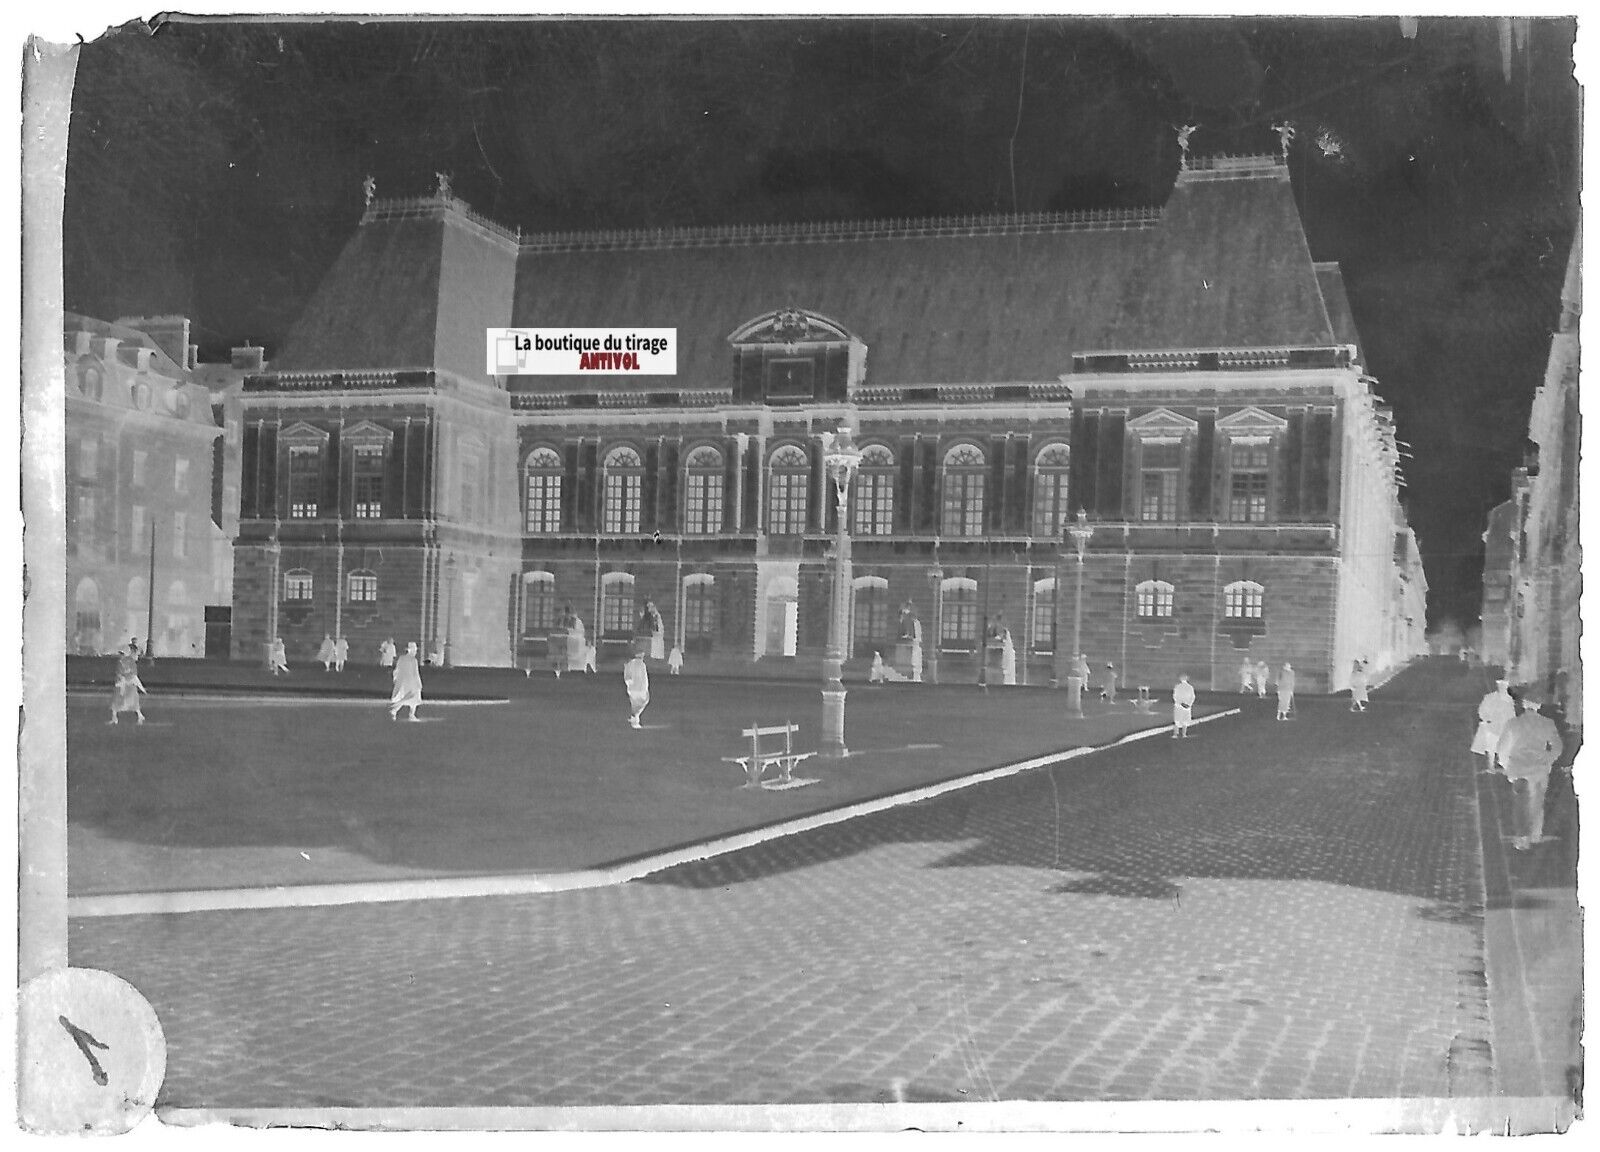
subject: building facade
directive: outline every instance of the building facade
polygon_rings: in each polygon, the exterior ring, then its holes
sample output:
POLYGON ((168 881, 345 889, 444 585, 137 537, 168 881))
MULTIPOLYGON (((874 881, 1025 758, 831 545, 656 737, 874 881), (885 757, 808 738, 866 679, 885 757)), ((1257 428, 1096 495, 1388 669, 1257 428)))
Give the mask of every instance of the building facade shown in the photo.
POLYGON ((1074 648, 1133 683, 1167 684, 1185 670, 1200 684, 1232 686, 1242 659, 1293 662, 1307 690, 1341 688, 1356 657, 1384 667, 1421 652, 1424 581, 1400 503, 1394 422, 1366 373, 1337 267, 1312 261, 1281 158, 1196 160, 1161 209, 888 222, 522 236, 478 216, 451 195, 372 203, 273 364, 244 382, 241 499, 235 574, 235 651, 250 656, 274 634, 302 656, 339 632, 364 656, 388 636, 461 664, 541 664, 549 633, 570 606, 608 660, 629 649, 647 600, 690 669, 815 672, 827 641, 836 499, 821 463, 826 438, 847 423, 864 453, 846 500, 853 555, 847 674, 863 674, 875 651, 892 660, 904 604, 921 620, 925 680, 973 681, 989 630, 1011 633, 1019 683, 1062 682, 1074 648), (486 376, 486 327, 674 327, 679 333, 676 378, 486 376), (1064 531, 1082 509, 1091 532, 1081 560, 1064 531))
POLYGON ((204 650, 206 604, 212 603, 214 542, 222 535, 212 521, 211 464, 213 443, 218 435, 206 389, 193 380, 187 320, 171 317, 123 319, 112 324, 68 313, 64 326, 67 499, 65 540, 69 599, 68 652, 93 654, 121 649, 133 638, 159 656, 199 656, 204 650))
POLYGON ((1532 685, 1563 704, 1569 724, 1582 727, 1582 671, 1579 651, 1581 574, 1578 472, 1581 428, 1578 393, 1579 323, 1581 312, 1581 230, 1569 255, 1560 319, 1552 341, 1545 375, 1533 401, 1523 465, 1513 472, 1511 498, 1491 510, 1484 538, 1486 546, 1482 619, 1484 659, 1506 668, 1514 683, 1532 685))

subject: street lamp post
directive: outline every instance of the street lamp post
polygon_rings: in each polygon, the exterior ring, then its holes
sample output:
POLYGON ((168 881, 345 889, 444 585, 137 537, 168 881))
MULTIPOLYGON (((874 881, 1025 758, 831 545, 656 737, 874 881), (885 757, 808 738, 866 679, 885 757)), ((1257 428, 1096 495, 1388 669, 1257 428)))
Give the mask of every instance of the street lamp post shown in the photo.
POLYGON ((1093 527, 1088 523, 1086 513, 1081 507, 1076 515, 1076 521, 1065 530, 1075 546, 1077 562, 1077 576, 1075 589, 1072 661, 1072 674, 1068 676, 1069 702, 1075 715, 1082 718, 1082 696, 1086 686, 1081 663, 1081 622, 1085 556, 1086 548, 1093 534, 1093 527))
POLYGON ((842 683, 842 669, 846 653, 851 576, 850 537, 848 530, 848 493, 851 479, 860 464, 861 452, 854 444, 850 426, 843 424, 836 434, 823 436, 825 473, 835 489, 837 517, 834 575, 828 641, 824 663, 823 712, 820 752, 823 756, 837 758, 847 755, 844 735, 845 701, 846 692, 842 683))
POLYGON ((445 628, 443 642, 443 663, 445 667, 453 667, 453 622, 456 575, 458 566, 455 556, 451 555, 445 561, 446 597, 445 628))

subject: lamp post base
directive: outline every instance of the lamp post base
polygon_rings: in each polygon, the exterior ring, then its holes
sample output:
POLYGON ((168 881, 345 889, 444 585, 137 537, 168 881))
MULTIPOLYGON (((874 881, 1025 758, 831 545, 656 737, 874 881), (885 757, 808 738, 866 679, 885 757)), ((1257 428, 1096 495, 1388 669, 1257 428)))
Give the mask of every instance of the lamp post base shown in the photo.
POLYGON ((844 718, 846 690, 841 688, 823 688, 822 693, 822 729, 819 754, 826 758, 843 758, 849 754, 844 741, 844 718))
POLYGON ((1068 706, 1074 716, 1082 719, 1083 713, 1082 699, 1084 686, 1084 678, 1075 676, 1069 676, 1066 681, 1068 692, 1068 706))

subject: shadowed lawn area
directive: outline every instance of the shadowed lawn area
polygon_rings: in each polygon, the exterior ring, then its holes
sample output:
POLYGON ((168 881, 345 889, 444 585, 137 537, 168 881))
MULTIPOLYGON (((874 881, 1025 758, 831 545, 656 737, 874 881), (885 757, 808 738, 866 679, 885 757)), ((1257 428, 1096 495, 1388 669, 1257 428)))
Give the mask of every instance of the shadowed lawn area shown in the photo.
POLYGON ((1104 744, 1132 731, 1168 723, 1170 707, 1158 705, 1151 716, 1090 702, 1083 722, 1067 717, 1063 691, 925 686, 852 687, 848 699, 847 760, 806 760, 797 773, 821 782, 781 793, 741 789, 742 769, 719 758, 743 753, 740 728, 796 721, 798 749, 817 747, 821 697, 816 686, 769 682, 725 682, 654 676, 644 731, 630 730, 621 677, 613 673, 590 677, 494 677, 495 688, 509 703, 423 705, 424 723, 392 722, 378 701, 210 700, 157 695, 146 699, 147 724, 109 726, 102 693, 73 693, 68 700, 69 884, 72 894, 328 882, 448 874, 568 871, 599 866, 1078 746, 1104 744))

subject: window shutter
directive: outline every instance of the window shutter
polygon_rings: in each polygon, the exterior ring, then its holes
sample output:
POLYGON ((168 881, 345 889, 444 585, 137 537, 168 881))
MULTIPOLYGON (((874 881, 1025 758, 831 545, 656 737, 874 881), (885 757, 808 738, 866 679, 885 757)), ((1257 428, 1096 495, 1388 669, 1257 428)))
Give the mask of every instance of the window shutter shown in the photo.
POLYGON ((659 489, 660 450, 656 442, 646 443, 642 456, 643 464, 643 475, 641 481, 640 527, 643 533, 648 534, 658 529, 658 523, 656 499, 659 489))
POLYGON ((1216 416, 1210 412, 1199 416, 1199 427, 1193 453, 1194 459, 1189 470, 1191 519, 1202 521, 1216 520, 1214 497, 1217 485, 1215 470, 1216 434, 1215 430, 1216 416))
POLYGON ((278 514, 278 450, 276 426, 263 424, 260 429, 260 445, 258 449, 261 461, 259 499, 259 515, 263 518, 276 518, 278 514))
POLYGON ((821 445, 814 440, 807 446, 807 455, 810 465, 806 519, 806 531, 816 531, 822 526, 822 510, 824 502, 824 486, 827 482, 824 474, 823 457, 821 445))
POLYGON ((1105 414, 1100 422, 1099 455, 1096 482, 1096 510, 1101 517, 1118 520, 1122 513, 1122 464, 1125 436, 1126 416, 1119 414, 1105 414))
POLYGON ((1306 420, 1304 411, 1290 411, 1287 415, 1289 425, 1281 442, 1280 458, 1275 461, 1275 475, 1279 485, 1279 519, 1283 521, 1296 521, 1302 519, 1302 473, 1303 447, 1306 434, 1306 420))
POLYGON ((323 515, 342 515, 340 463, 341 459, 339 428, 336 426, 330 429, 319 460, 321 471, 321 509, 323 515))

